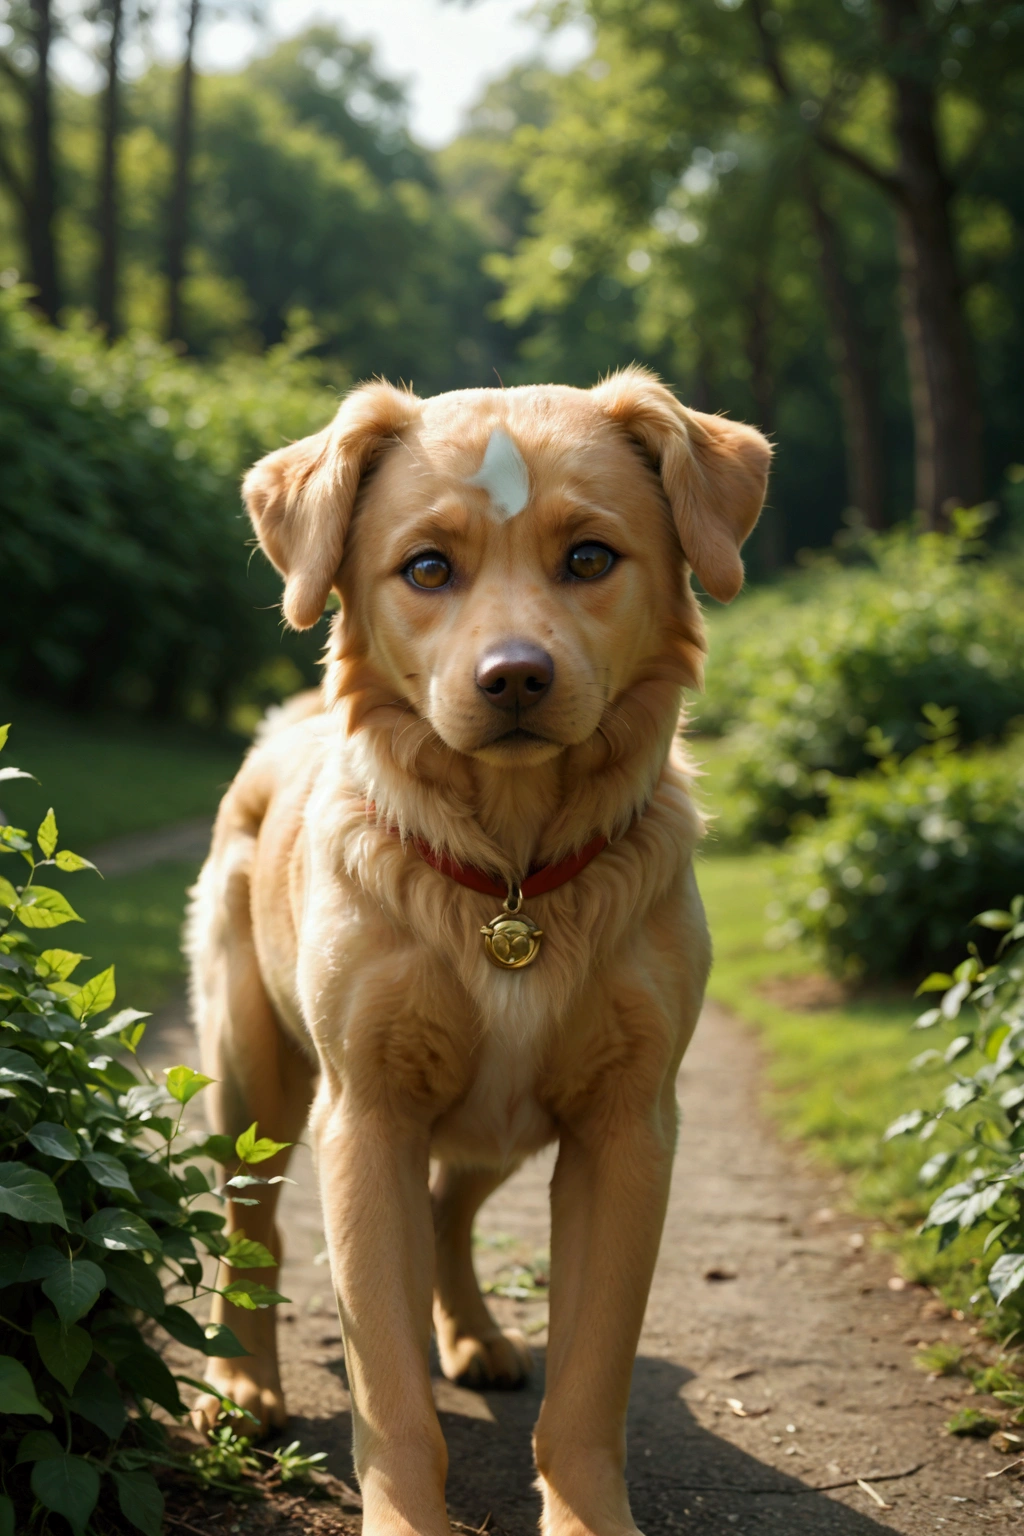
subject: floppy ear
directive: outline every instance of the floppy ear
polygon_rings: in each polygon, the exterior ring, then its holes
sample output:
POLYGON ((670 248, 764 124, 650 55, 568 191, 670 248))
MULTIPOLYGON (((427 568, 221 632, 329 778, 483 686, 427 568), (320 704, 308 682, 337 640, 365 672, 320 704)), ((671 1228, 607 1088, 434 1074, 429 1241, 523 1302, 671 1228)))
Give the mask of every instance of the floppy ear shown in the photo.
POLYGON ((382 382, 364 385, 345 399, 332 423, 321 432, 267 455, 250 470, 243 483, 243 497, 262 549, 286 579, 282 608, 287 621, 294 629, 309 629, 320 617, 341 563, 345 540, 361 478, 383 450, 417 415, 421 405, 416 396, 382 382))
POLYGON ((757 521, 766 491, 771 447, 760 433, 746 425, 686 409, 653 374, 642 368, 629 368, 612 376, 592 391, 600 407, 644 450, 660 476, 686 557, 708 594, 723 602, 732 601, 743 584, 743 566, 738 552, 757 521))

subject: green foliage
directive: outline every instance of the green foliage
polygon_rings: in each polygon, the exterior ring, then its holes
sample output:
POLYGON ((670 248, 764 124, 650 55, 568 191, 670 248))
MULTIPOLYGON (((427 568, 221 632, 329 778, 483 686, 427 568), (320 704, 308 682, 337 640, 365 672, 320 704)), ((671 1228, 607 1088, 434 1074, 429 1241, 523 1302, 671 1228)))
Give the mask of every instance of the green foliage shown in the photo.
POLYGON ((237 492, 238 475, 261 451, 325 423, 337 403, 300 356, 309 339, 296 338, 260 359, 235 359, 205 371, 141 337, 109 350, 85 330, 57 333, 32 320, 16 291, 0 294, 0 453, 6 468, 0 488, 0 561, 7 576, 0 662, 8 687, 50 702, 85 710, 111 706, 222 722, 248 697, 266 701, 294 689, 312 668, 313 649, 296 638, 282 642, 276 610, 277 584, 265 561, 246 566, 247 531, 237 492))
POLYGON ((1024 663, 1020 643, 1020 579, 1015 564, 974 558, 978 517, 961 513, 959 532, 916 536, 906 529, 858 543, 859 567, 824 561, 782 588, 742 600, 734 614, 713 626, 707 697, 696 706, 698 728, 708 731, 732 730, 733 764, 727 787, 735 805, 734 830, 742 838, 778 840, 828 804, 834 775, 854 776, 882 754, 909 754, 929 731, 920 714, 929 705, 956 712, 958 734, 965 743, 1002 738, 1013 719, 1024 714, 1024 663))
MULTIPOLYGON (((76 920, 72 908, 41 904, 38 876, 60 862, 59 823, 50 810, 33 838, 20 828, 0 826, 0 851, 11 876, 0 881, 0 1359, 0 1450, 8 1509, 19 1533, 41 1532, 51 1511, 84 1536, 98 1510, 114 1511, 147 1536, 159 1536, 163 1500, 151 1466, 175 1465, 153 1407, 179 1418, 185 1411, 176 1379, 156 1349, 156 1327, 205 1356, 237 1356, 245 1352, 229 1327, 202 1327, 183 1305, 218 1289, 203 1282, 203 1255, 270 1269, 276 1262, 264 1248, 239 1232, 224 1234, 224 1217, 201 1205, 212 1189, 200 1162, 212 1155, 229 1162, 240 1153, 222 1138, 185 1138, 180 1129, 185 1104, 210 1081, 187 1067, 171 1068, 163 1087, 135 1055, 148 1017, 129 1007, 111 1014, 115 993, 112 967, 81 983, 74 975, 85 957, 59 948, 41 949, 29 932, 45 910, 47 927, 76 920)), ((250 1308, 284 1300, 271 1288, 237 1280, 219 1289, 232 1303, 250 1308)), ((248 1186, 269 1182, 243 1170, 234 1177, 248 1186)), ((255 1153, 264 1148, 253 1127, 248 1136, 255 1153)))
POLYGON ((952 738, 946 736, 903 759, 887 758, 877 771, 852 779, 832 778, 828 795, 829 816, 789 844, 778 915, 782 920, 769 937, 777 944, 810 938, 840 975, 902 975, 931 961, 946 960, 962 948, 967 936, 964 915, 987 900, 1006 901, 1024 884, 1024 754, 1019 743, 996 751, 957 752, 952 738))
MULTIPOLYGON (((951 974, 933 973, 921 984, 920 992, 941 992, 941 999, 918 1018, 916 1028, 953 1027, 958 1031, 944 1051, 928 1050, 916 1060, 920 1070, 937 1072, 947 1080, 938 1102, 905 1111, 887 1129, 886 1140, 914 1137, 920 1146, 918 1178, 923 1187, 941 1187, 924 1220, 923 1230, 937 1234, 940 1251, 968 1232, 983 1236, 982 1269, 1006 1330, 1019 1328, 1024 1300, 1024 1095, 1024 897, 1016 896, 1007 910, 989 909, 973 920, 978 927, 1003 934, 994 960, 987 965, 973 942, 968 956, 951 974)), ((1015 1390, 994 1378, 986 1384, 989 1391, 1015 1390)))

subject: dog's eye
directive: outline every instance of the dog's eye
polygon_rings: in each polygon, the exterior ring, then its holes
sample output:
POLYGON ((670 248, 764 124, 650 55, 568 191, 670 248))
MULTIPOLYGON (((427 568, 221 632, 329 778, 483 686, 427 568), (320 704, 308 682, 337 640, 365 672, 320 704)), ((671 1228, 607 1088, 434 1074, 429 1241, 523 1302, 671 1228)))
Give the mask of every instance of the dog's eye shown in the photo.
POLYGON ((583 543, 572 550, 569 555, 567 565, 569 573, 574 577, 581 580, 591 580, 606 574, 614 565, 616 557, 610 549, 597 543, 583 543))
POLYGON ((445 557, 435 550, 415 557, 405 569, 403 573, 410 582, 421 589, 438 589, 448 584, 452 576, 451 566, 445 557))

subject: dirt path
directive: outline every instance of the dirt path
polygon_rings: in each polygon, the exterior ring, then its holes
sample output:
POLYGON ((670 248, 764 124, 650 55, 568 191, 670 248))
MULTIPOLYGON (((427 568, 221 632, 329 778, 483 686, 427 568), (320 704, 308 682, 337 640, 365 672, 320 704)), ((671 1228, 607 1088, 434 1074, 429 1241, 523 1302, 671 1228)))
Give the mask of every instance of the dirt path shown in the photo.
MULTIPOLYGON (((808 1173, 776 1142, 758 1110, 759 1062, 755 1038, 720 1009, 709 1005, 680 1077, 684 1121, 666 1230, 636 1365, 629 1432, 629 1479, 635 1516, 647 1536, 684 1531, 695 1536, 869 1536, 873 1532, 978 1531, 992 1525, 1024 1525, 1024 1503, 1010 1477, 985 1478, 1006 1462, 984 1442, 950 1439, 941 1430, 966 1388, 949 1379, 932 1382, 911 1366, 916 1341, 967 1335, 965 1326, 939 1316, 926 1291, 889 1289, 890 1264, 862 1243, 856 1223, 828 1211, 841 1190, 808 1173), (856 1485, 817 1491, 861 1477, 892 1507, 884 1510, 856 1485), (728 1399, 739 1400, 754 1417, 737 1417, 728 1399)), ((449 1500, 453 1517, 475 1527, 487 1516, 509 1536, 533 1536, 540 1504, 531 1486, 530 1432, 542 1393, 545 1303, 512 1296, 493 1299, 500 1318, 529 1330, 538 1353, 537 1379, 521 1394, 474 1393, 436 1379, 435 1393, 450 1451, 449 1500)), ((323 1243, 309 1152, 300 1148, 283 1208, 289 1248, 282 1273, 285 1384, 294 1418, 290 1430, 307 1448, 328 1450, 330 1470, 350 1479, 348 1404, 341 1345, 326 1266, 315 1262, 323 1243)), ((479 1225, 479 1267, 486 1280, 513 1286, 548 1246, 547 1186, 553 1158, 546 1154, 525 1167, 483 1210, 479 1225)), ((153 1044, 160 1065, 190 1058, 193 1048, 181 1006, 164 1012, 153 1044)))

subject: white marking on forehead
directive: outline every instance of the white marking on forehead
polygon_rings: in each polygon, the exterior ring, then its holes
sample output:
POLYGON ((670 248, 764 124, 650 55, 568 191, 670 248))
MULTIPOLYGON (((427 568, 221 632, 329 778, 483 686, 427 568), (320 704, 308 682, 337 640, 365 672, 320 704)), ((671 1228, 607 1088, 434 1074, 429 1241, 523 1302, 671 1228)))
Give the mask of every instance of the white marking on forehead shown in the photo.
POLYGON ((529 473, 523 457, 515 443, 503 429, 495 428, 490 435, 480 469, 466 481, 468 485, 481 488, 488 492, 494 509, 502 520, 508 520, 523 510, 529 499, 529 473))

